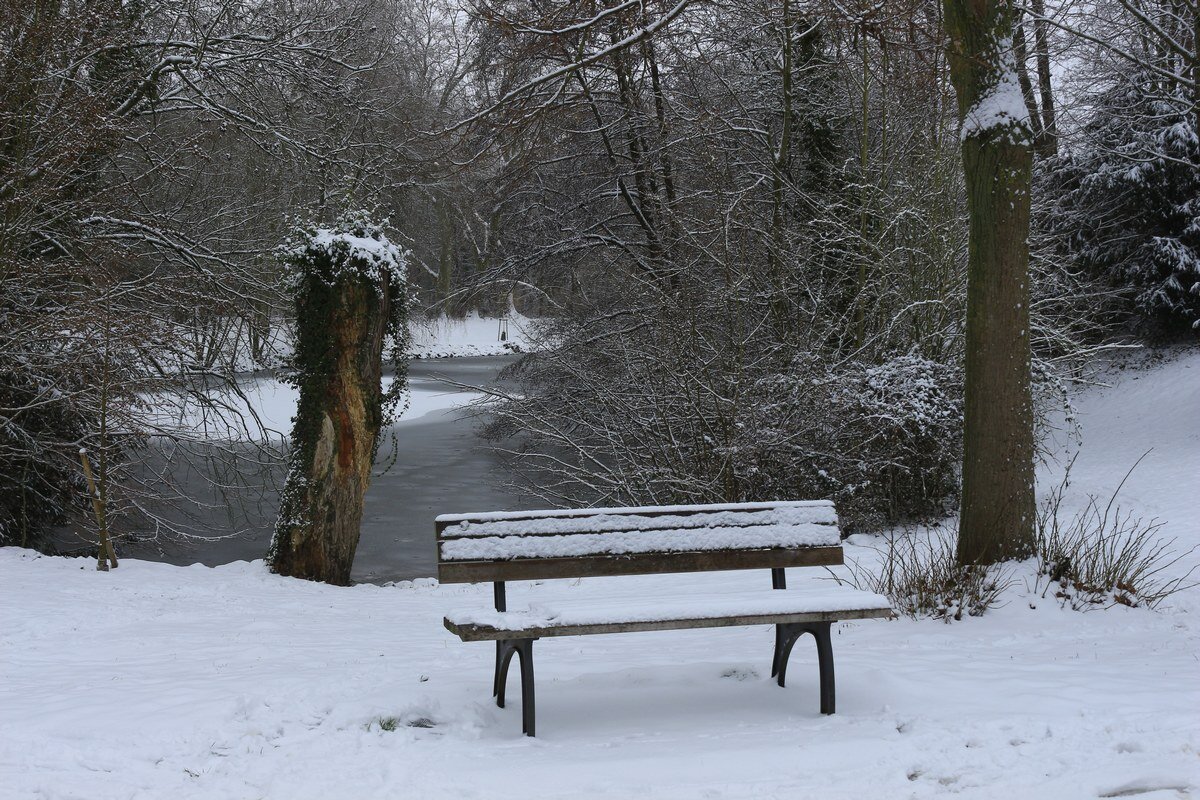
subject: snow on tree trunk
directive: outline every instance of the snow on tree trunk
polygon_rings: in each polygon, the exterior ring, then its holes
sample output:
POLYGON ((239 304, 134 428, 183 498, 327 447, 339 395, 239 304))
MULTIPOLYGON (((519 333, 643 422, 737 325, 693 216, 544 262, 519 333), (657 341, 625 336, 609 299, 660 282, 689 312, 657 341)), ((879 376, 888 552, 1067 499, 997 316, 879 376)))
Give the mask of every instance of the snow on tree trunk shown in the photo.
POLYGON ((944 0, 951 72, 963 123, 961 144, 968 203, 969 233, 964 422, 964 451, 958 557, 961 563, 990 563, 1031 554, 1034 542, 1034 442, 1030 374, 1029 303, 1029 234, 1032 151, 1031 130, 1014 60, 1012 6, 1003 0, 944 0))
POLYGON ((404 251, 389 242, 382 228, 361 211, 344 216, 331 228, 309 227, 300 231, 283 250, 296 300, 297 339, 292 378, 299 390, 299 403, 293 425, 290 466, 274 536, 267 556, 272 572, 339 585, 348 584, 359 537, 362 510, 380 430, 405 385, 402 362, 397 362, 397 377, 386 394, 381 391, 383 348, 389 334, 398 346, 403 338, 404 251))

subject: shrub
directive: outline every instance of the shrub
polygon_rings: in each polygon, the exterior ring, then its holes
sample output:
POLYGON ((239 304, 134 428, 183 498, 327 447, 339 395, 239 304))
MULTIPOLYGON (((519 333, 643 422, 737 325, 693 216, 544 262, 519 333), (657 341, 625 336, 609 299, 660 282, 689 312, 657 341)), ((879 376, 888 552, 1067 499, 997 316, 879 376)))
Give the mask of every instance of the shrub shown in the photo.
POLYGON ((72 395, 48 383, 37 384, 27 365, 14 365, 10 359, 0 356, 0 434, 0 546, 11 545, 52 550, 48 534, 50 526, 61 522, 69 509, 78 504, 85 491, 78 470, 78 442, 86 436, 94 422, 86 410, 72 400, 72 395))
POLYGON ((547 344, 506 373, 517 389, 488 407, 494 415, 485 431, 512 460, 527 490, 557 505, 658 504, 833 498, 847 532, 877 528, 905 519, 939 517, 955 504, 961 433, 960 371, 956 368, 906 354, 875 364, 864 362, 837 363, 809 351, 793 358, 729 345, 724 331, 673 325, 670 320, 660 325, 640 320, 637 335, 622 331, 597 346, 597 331, 561 324, 547 334, 547 344))
POLYGON ((997 606, 1001 595, 1012 582, 1011 571, 1005 568, 958 564, 956 557, 956 536, 953 530, 940 526, 929 529, 928 535, 912 530, 886 535, 884 546, 874 548, 880 556, 875 566, 853 561, 847 565, 849 579, 833 576, 840 583, 847 583, 859 589, 887 596, 896 612, 914 619, 929 617, 947 622, 963 620, 964 616, 981 616, 989 609, 997 606))
POLYGON ((787 373, 764 380, 762 401, 752 407, 742 455, 766 493, 781 496, 826 497, 836 500, 846 532, 877 529, 899 521, 939 517, 954 507, 957 497, 957 467, 961 450, 961 374, 958 369, 906 354, 878 365, 854 364, 836 370, 807 358, 787 373))
POLYGON ((1195 584, 1188 581, 1196 568, 1172 579, 1167 572, 1194 549, 1181 553, 1173 551, 1174 540, 1158 537, 1163 522, 1138 516, 1116 503, 1118 495, 1140 458, 1106 501, 1089 493, 1081 509, 1068 518, 1063 509, 1064 493, 1069 484, 1070 464, 1062 481, 1041 504, 1037 518, 1038 563, 1034 589, 1043 597, 1053 594, 1062 604, 1078 610, 1117 604, 1154 608, 1172 594, 1195 584))
POLYGON ((1040 185, 1054 200, 1044 223, 1078 265, 1086 271, 1128 291, 1138 314, 1165 327, 1200 331, 1200 139, 1192 121, 1189 98, 1146 89, 1157 81, 1150 75, 1133 75, 1094 98, 1095 112, 1084 129, 1084 144, 1047 164, 1040 185))

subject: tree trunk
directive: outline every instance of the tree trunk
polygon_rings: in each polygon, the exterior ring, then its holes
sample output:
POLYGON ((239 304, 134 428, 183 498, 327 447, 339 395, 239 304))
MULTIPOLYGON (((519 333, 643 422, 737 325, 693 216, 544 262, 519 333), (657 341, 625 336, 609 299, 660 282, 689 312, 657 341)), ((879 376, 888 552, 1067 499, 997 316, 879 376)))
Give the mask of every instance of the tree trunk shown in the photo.
POLYGON ((1039 153, 1043 156, 1053 156, 1057 154, 1057 131, 1056 110, 1053 93, 1048 40, 1049 34, 1045 14, 1044 0, 1032 0, 1031 5, 1034 16, 1034 28, 1035 50, 1041 106, 1040 134, 1037 143, 1039 153))
MULTIPOLYGON (((454 222, 451 214, 450 201, 445 197, 441 197, 436 201, 439 229, 438 294, 439 301, 448 301, 452 290, 453 280, 454 233, 453 226, 454 222)), ((443 309, 448 313, 450 309, 443 309)))
POLYGON ((347 586, 359 537, 362 510, 382 419, 380 393, 383 341, 389 313, 387 282, 377 286, 363 278, 346 277, 329 286, 319 286, 298 303, 298 351, 323 352, 322 368, 300 377, 300 394, 292 441, 292 462, 283 496, 279 520, 268 558, 272 571, 280 574, 347 586))
POLYGON ((1030 375, 1028 242, 1032 159, 1031 132, 1011 50, 1013 27, 1011 6, 1001 0, 945 0, 951 72, 964 125, 962 151, 969 215, 968 289, 966 331, 964 452, 958 558, 961 563, 994 563, 1031 554, 1034 546, 1034 443, 1030 375))
POLYGON ((1018 18, 1014 23, 1014 31, 1013 46, 1020 86, 1034 133, 1035 142, 1041 137, 1040 125, 1040 112, 1034 96, 1032 83, 1029 74, 1027 64, 1028 54, 1023 22, 1018 18))

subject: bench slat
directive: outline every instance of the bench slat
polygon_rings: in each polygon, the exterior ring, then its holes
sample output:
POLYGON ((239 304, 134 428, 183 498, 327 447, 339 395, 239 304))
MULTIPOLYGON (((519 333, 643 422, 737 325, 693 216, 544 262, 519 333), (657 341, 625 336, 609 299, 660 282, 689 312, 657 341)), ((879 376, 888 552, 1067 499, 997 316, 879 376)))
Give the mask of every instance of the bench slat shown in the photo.
POLYGON ((446 617, 443 621, 446 629, 465 642, 493 642, 498 639, 533 638, 547 638, 561 636, 591 636, 602 633, 635 633, 645 631, 681 631, 704 627, 736 627, 744 625, 776 625, 797 622, 831 622, 861 619, 876 619, 893 617, 893 610, 885 603, 876 608, 854 608, 838 610, 813 610, 809 612, 758 614, 742 614, 726 616, 690 616, 683 618, 610 622, 592 622, 563 625, 535 625, 519 628, 502 628, 456 621, 446 617))
POLYGON ((744 550, 720 550, 577 557, 514 559, 503 561, 438 561, 438 580, 442 583, 469 583, 499 581, 542 580, 546 579, 753 569, 767 569, 808 566, 836 566, 844 563, 842 547, 833 546, 744 550))
POLYGON ((439 532, 446 526, 463 522, 480 523, 515 520, 554 519, 579 518, 601 515, 613 515, 636 516, 651 518, 664 515, 680 515, 707 514, 728 511, 756 511, 780 508, 797 508, 824 509, 836 520, 834 504, 828 500, 808 500, 804 501, 782 501, 687 505, 563 509, 511 511, 501 511, 438 515, 434 520, 439 532))
POLYGON ((740 506, 719 506, 714 510, 701 510, 709 507, 685 507, 686 511, 678 513, 627 513, 621 509, 589 509, 589 513, 553 514, 541 511, 537 516, 493 518, 489 515, 445 515, 439 518, 436 526, 439 538, 444 541, 460 538, 520 536, 549 536, 588 533, 620 533, 624 532, 718 528, 789 527, 801 525, 825 526, 836 532, 837 520, 835 509, 829 504, 781 505, 759 508, 759 504, 744 504, 740 506))
POLYGON ((840 545, 840 536, 836 526, 800 524, 796 525, 762 525, 742 527, 716 527, 697 529, 667 529, 663 530, 584 533, 561 535, 463 537, 439 542, 442 561, 504 560, 518 558, 556 558, 722 550, 814 547, 840 545))

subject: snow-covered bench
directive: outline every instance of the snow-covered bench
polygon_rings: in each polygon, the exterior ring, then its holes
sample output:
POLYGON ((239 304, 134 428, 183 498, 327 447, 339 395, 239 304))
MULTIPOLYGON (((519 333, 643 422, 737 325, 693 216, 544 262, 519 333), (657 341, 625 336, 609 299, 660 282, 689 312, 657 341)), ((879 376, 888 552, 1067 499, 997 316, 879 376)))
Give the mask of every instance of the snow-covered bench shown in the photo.
POLYGON ((813 590, 767 591, 675 602, 660 597, 632 606, 507 610, 505 581, 751 569, 771 569, 773 589, 786 590, 785 568, 842 564, 843 558, 835 508, 828 500, 769 503, 450 514, 436 517, 439 562, 438 576, 441 583, 494 582, 494 610, 460 611, 445 617, 445 626, 464 641, 497 641, 493 693, 499 706, 504 707, 507 671, 514 654, 520 657, 524 733, 535 734, 532 642, 543 637, 767 624, 776 626, 772 674, 783 687, 788 659, 795 641, 806 632, 814 636, 819 654, 821 713, 834 714, 835 696, 830 627, 834 621, 890 616, 892 612, 886 597, 835 585, 813 590))

